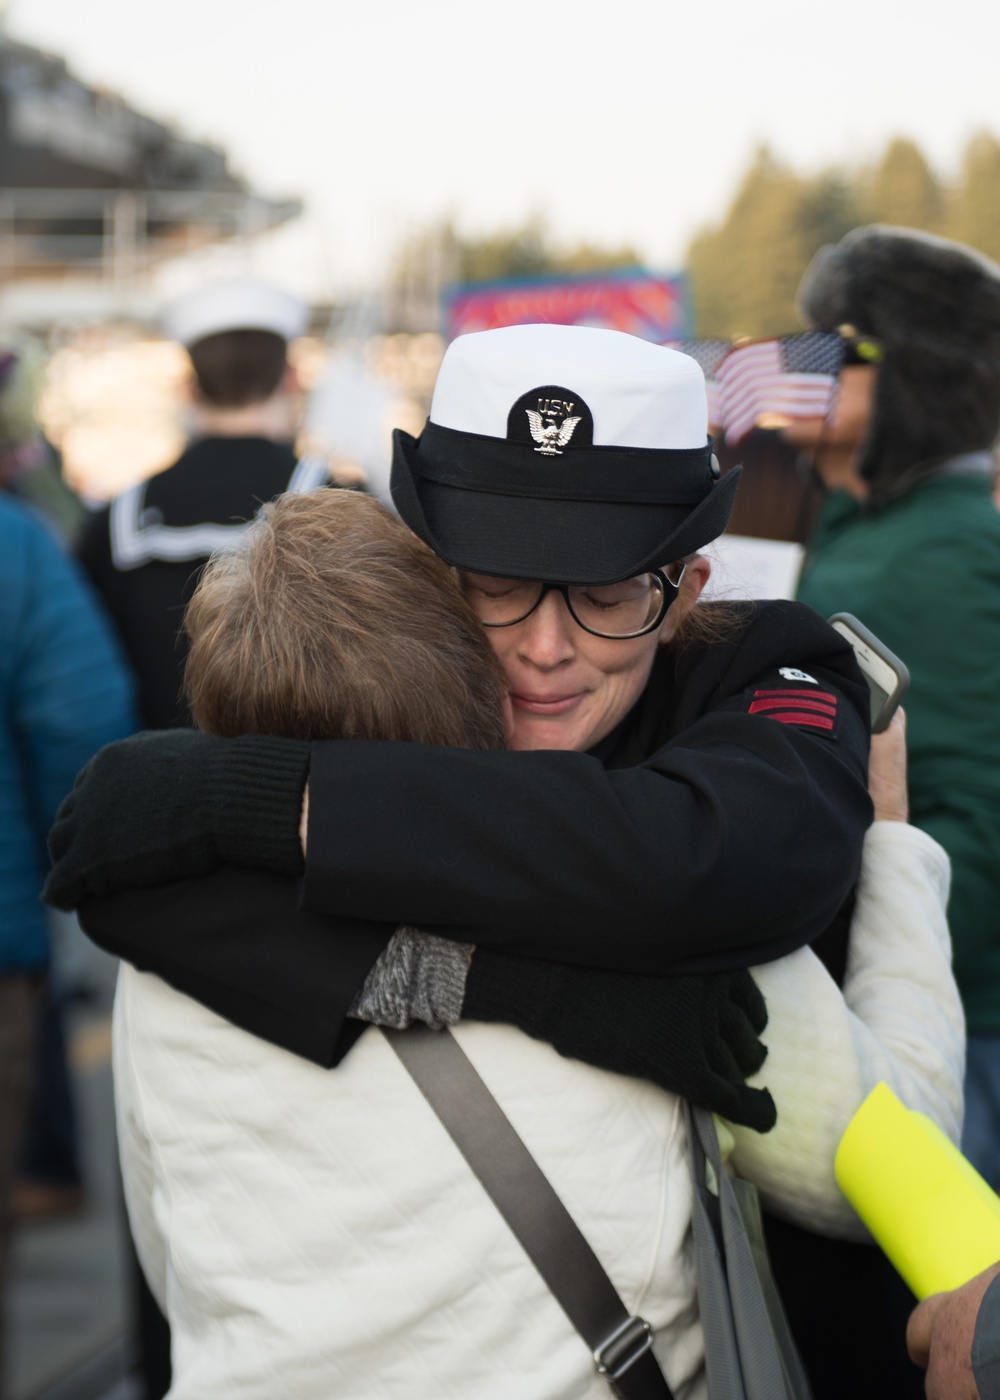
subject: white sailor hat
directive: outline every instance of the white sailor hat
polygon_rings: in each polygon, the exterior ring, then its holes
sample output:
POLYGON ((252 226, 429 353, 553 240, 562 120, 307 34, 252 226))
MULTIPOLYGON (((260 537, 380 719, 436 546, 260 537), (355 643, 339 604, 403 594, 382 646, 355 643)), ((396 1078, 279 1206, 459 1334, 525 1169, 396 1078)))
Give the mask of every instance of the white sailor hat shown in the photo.
POLYGON ((528 324, 457 337, 443 359, 427 424, 419 440, 396 430, 391 495, 404 521, 448 563, 482 573, 583 583, 613 582, 685 556, 721 534, 728 520, 740 470, 721 478, 707 430, 707 401, 702 370, 692 358, 619 332, 577 327, 528 324))
POLYGON ((303 333, 308 322, 308 308, 298 298, 272 284, 252 279, 232 279, 201 286, 172 303, 163 314, 163 328, 166 335, 188 347, 211 335, 234 330, 257 330, 270 332, 288 340, 303 333))

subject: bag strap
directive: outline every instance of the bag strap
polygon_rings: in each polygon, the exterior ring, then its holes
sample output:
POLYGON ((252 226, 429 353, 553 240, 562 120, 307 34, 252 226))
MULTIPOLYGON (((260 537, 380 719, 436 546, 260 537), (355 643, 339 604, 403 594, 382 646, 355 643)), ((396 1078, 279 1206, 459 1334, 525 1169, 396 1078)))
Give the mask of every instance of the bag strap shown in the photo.
POLYGON ((455 1038, 446 1029, 437 1032, 416 1023, 404 1031, 381 1028, 388 1041, 591 1352, 597 1369, 620 1400, 673 1400, 673 1395, 651 1350, 653 1329, 642 1317, 630 1315, 593 1250, 455 1038))
POLYGON ((705 1339, 706 1368, 710 1400, 812 1400, 810 1384, 796 1348, 770 1267, 756 1189, 749 1182, 728 1176, 723 1165, 714 1119, 707 1110, 686 1105, 694 1189, 693 1228, 699 1308, 705 1339), (706 1162, 711 1169, 712 1189, 706 1185, 706 1162))

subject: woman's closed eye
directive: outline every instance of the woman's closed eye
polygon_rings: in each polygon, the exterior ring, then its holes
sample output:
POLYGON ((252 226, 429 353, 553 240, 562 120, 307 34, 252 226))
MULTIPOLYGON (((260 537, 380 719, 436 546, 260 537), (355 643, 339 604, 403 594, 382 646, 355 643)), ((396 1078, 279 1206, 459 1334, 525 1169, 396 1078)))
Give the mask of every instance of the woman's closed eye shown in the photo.
POLYGON ((641 597, 646 597, 646 590, 642 590, 634 585, 630 587, 626 585, 584 590, 580 596, 589 606, 601 611, 610 611, 634 602, 641 597))
POLYGON ((514 596, 525 588, 525 584, 515 581, 511 581, 507 584, 487 586, 477 583, 465 585, 468 592, 490 599, 502 599, 514 596))

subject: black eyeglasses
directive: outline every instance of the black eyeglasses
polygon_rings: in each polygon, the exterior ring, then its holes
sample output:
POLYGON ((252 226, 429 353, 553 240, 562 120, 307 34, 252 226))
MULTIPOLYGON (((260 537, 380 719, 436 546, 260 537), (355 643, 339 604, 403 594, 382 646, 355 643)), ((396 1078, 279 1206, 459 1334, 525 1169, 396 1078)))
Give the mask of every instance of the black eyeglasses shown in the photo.
POLYGON ((571 616, 582 629, 595 636, 610 639, 638 638, 657 629, 676 597, 687 565, 672 565, 608 585, 571 585, 552 582, 519 580, 459 571, 459 577, 464 594, 485 627, 511 627, 523 621, 535 611, 548 592, 561 592, 571 616))

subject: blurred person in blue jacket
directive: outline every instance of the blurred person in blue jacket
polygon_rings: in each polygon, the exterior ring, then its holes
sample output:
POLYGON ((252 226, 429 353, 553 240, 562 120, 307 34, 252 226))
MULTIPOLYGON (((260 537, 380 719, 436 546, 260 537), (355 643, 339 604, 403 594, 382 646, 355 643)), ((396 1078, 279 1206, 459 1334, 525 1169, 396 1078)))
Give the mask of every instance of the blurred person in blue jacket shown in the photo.
POLYGON ((48 866, 45 839, 60 801, 71 788, 77 772, 102 745, 131 732, 135 725, 132 683, 110 627, 80 573, 38 517, 17 502, 0 495, 0 935, 0 1301, 4 1290, 13 1170, 31 1079, 36 1022, 35 1009, 48 958, 47 923, 38 895, 48 866))
MULTIPOLYGON (((49 975, 37 1009, 37 1037, 34 1084, 14 1187, 13 1208, 16 1219, 44 1219, 78 1210, 83 1204, 82 1176, 76 1118, 65 1045, 64 1014, 70 996, 88 989, 73 976, 73 952, 79 936, 75 920, 48 912, 52 952, 49 975)), ((47 367, 47 353, 36 339, 18 330, 0 337, 0 490, 35 510, 68 548, 73 549, 90 512, 63 477, 60 457, 46 437, 36 412, 47 367)))

